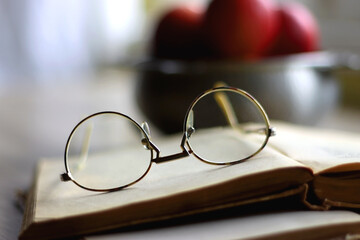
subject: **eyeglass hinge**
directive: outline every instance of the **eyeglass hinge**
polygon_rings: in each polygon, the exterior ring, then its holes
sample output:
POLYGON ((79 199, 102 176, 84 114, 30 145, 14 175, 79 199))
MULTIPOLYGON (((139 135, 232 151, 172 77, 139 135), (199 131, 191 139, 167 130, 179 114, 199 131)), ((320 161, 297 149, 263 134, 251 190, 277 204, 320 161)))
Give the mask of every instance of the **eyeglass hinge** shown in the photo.
POLYGON ((269 137, 274 136, 276 136, 276 128, 272 127, 270 127, 269 130, 269 137))
POLYGON ((60 177, 61 181, 67 182, 65 181, 70 181, 71 179, 68 173, 64 173, 60 175, 60 177))

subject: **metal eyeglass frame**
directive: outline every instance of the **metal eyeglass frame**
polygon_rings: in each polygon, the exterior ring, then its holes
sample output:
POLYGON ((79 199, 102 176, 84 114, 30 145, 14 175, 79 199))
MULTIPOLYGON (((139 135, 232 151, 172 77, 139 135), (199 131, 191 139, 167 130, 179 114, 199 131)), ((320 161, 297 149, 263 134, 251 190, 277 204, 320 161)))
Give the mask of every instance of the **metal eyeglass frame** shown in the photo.
POLYGON ((150 138, 150 130, 148 124, 145 122, 140 125, 134 120, 128 116, 119 112, 109 111, 97 112, 85 118, 76 125, 69 136, 65 147, 64 160, 65 168, 66 172, 60 175, 61 181, 71 181, 80 187, 87 190, 100 192, 109 191, 116 191, 127 187, 136 183, 145 177, 145 176, 150 170, 152 163, 162 163, 183 158, 193 154, 198 159, 205 163, 215 165, 232 165, 246 160, 258 154, 267 144, 269 137, 273 136, 277 133, 274 128, 270 127, 270 121, 265 111, 258 101, 248 93, 245 91, 234 87, 224 86, 220 86, 208 90, 199 95, 191 104, 186 113, 183 129, 184 129, 180 146, 182 151, 181 152, 165 156, 160 156, 160 149, 154 144, 150 138), (68 164, 68 158, 69 146, 74 133, 81 124, 87 120, 98 115, 102 115, 103 114, 115 114, 128 119, 130 121, 141 131, 143 137, 141 141, 144 146, 147 149, 151 151, 151 159, 148 168, 139 178, 125 185, 114 188, 100 189, 89 188, 77 182, 75 178, 71 174, 68 164), (186 124, 188 123, 187 119, 193 115, 192 109, 198 101, 207 95, 215 92, 215 99, 225 115, 230 126, 235 127, 237 120, 230 102, 225 94, 221 93, 224 91, 228 91, 240 94, 248 99, 257 107, 265 121, 266 127, 264 130, 266 137, 263 143, 257 151, 250 155, 244 158, 229 162, 215 162, 207 160, 196 154, 193 150, 189 141, 190 136, 194 131, 192 124, 186 124))

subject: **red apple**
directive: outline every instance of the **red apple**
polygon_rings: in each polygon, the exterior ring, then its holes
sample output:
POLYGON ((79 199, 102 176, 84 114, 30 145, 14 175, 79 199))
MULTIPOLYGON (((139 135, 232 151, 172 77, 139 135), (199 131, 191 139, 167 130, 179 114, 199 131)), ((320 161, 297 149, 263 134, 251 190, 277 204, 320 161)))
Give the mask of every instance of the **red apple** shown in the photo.
POLYGON ((275 13, 275 6, 272 0, 213 0, 210 3, 206 12, 204 22, 208 40, 215 51, 221 56, 227 58, 234 58, 243 59, 256 58, 260 56, 265 52, 272 41, 275 35, 277 27, 277 19, 275 13))
POLYGON ((277 37, 274 43, 273 49, 270 51, 270 55, 280 55, 296 53, 315 51, 319 49, 319 32, 317 23, 315 19, 309 11, 303 5, 293 2, 295 3, 289 3, 282 5, 280 5, 277 11, 277 15, 279 20, 279 32, 277 37))
POLYGON ((174 8, 164 14, 157 25, 154 38, 152 42, 152 53, 153 57, 162 58, 189 59, 197 58, 202 55, 202 27, 204 8, 196 5, 182 5, 174 8))

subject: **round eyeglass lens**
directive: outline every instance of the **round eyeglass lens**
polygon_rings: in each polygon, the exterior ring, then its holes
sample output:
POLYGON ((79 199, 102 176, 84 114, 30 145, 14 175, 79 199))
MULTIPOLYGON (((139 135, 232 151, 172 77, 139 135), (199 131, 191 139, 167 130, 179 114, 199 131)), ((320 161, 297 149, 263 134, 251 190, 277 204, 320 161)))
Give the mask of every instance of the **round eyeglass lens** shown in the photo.
POLYGON ((265 145, 268 139, 269 123, 266 115, 261 106, 249 95, 241 90, 235 89, 217 89, 204 94, 194 103, 188 113, 186 121, 186 130, 190 136, 188 140, 189 146, 197 157, 207 162, 218 164, 225 164, 232 163, 246 159, 258 153, 265 145))
POLYGON ((146 174, 150 167, 152 155, 152 151, 145 148, 142 143, 142 140, 145 136, 142 129, 136 123, 126 116, 118 113, 101 113, 90 116, 79 123, 72 133, 67 146, 66 161, 68 169, 77 184, 85 188, 92 190, 109 190, 124 187, 137 181, 146 174))

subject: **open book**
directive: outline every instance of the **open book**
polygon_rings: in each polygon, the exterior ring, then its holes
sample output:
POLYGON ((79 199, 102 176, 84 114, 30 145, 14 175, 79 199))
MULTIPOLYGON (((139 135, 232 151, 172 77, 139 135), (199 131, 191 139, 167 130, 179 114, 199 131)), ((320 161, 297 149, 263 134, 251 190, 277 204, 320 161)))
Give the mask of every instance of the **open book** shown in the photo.
MULTIPOLYGON (((154 165, 144 179, 136 184, 120 191, 101 193, 87 191, 70 182, 66 183, 60 181, 58 176, 64 170, 63 161, 54 159, 41 161, 37 170, 33 188, 29 195, 20 239, 44 239, 83 235, 120 227, 161 220, 240 205, 264 201, 294 195, 298 195, 307 207, 314 209, 327 209, 334 207, 360 208, 360 135, 301 127, 276 122, 273 126, 277 128, 277 136, 270 139, 269 145, 256 156, 242 163, 229 166, 216 166, 205 164, 192 156, 180 160, 154 165)), ((171 152, 177 152, 180 136, 165 138, 159 145, 171 152)))

